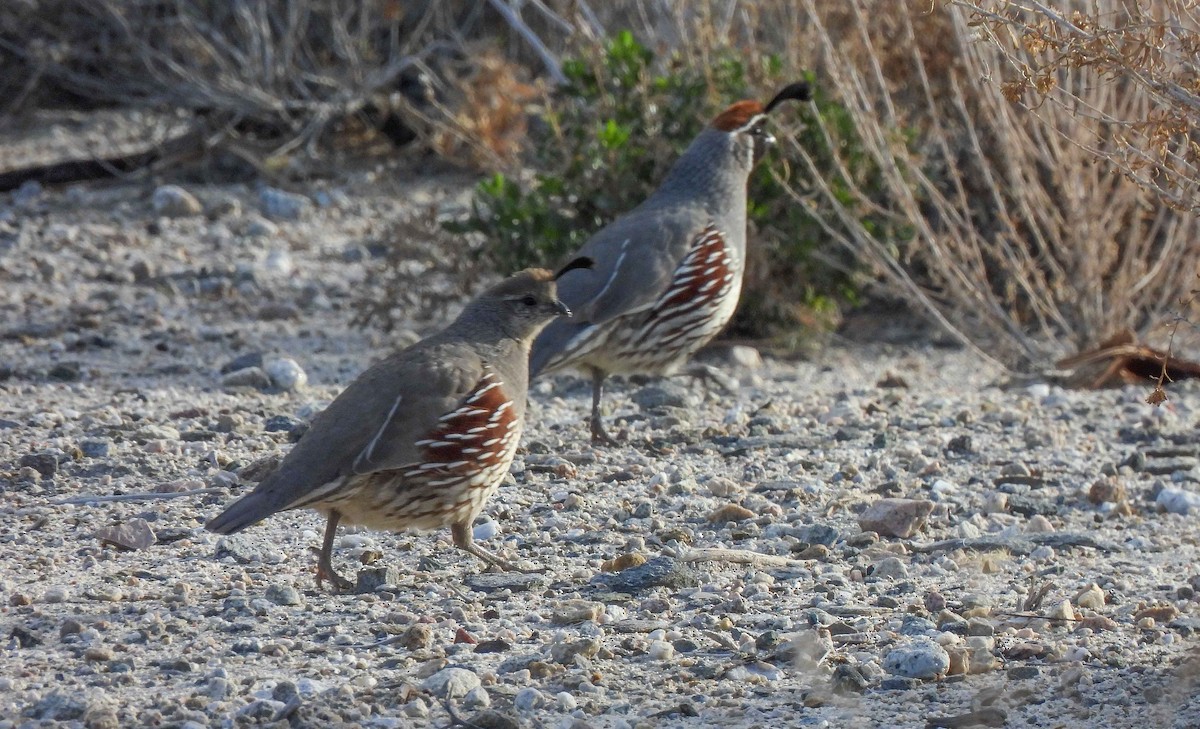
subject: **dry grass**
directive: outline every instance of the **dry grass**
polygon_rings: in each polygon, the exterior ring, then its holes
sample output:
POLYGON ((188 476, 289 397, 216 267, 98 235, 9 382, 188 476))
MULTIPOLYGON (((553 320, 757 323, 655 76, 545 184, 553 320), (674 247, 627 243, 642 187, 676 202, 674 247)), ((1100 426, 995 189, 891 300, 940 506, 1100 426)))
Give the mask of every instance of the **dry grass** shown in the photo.
POLYGON ((495 169, 519 152, 535 90, 534 75, 558 79, 561 54, 575 54, 627 26, 662 58, 682 54, 687 63, 717 74, 712 58, 720 49, 738 49, 752 68, 775 56, 789 74, 812 68, 823 91, 846 107, 846 119, 816 122, 836 153, 834 160, 815 160, 781 114, 786 162, 776 168, 780 180, 823 226, 831 262, 865 268, 876 290, 899 297, 990 358, 1019 369, 1038 369, 1128 327, 1144 339, 1179 310, 1200 265, 1195 208, 1198 148, 1193 141, 1200 86, 1193 63, 1198 25, 1187 0, 1059 0, 1054 12, 1036 3, 989 0, 951 2, 863 0, 701 0, 685 3, 670 0, 400 3, 393 0, 254 0, 232 4, 200 0, 23 0, 0 9, 0 63, 20 65, 22 82, 5 90, 16 103, 49 88, 95 103, 144 103, 189 108, 242 134, 257 132, 272 138, 272 155, 313 147, 335 120, 352 117, 377 101, 394 102, 431 151, 472 164, 495 169))

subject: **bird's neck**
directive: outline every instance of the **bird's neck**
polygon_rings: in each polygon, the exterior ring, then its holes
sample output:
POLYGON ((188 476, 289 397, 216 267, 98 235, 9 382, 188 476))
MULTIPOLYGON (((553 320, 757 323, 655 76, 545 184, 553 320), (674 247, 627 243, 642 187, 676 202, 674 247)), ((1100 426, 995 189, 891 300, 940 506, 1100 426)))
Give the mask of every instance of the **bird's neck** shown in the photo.
POLYGON ((732 135, 709 128, 699 135, 670 170, 657 190, 646 202, 668 203, 678 200, 699 204, 711 210, 730 210, 739 206, 744 210, 749 173, 753 167, 752 148, 742 149, 732 135))

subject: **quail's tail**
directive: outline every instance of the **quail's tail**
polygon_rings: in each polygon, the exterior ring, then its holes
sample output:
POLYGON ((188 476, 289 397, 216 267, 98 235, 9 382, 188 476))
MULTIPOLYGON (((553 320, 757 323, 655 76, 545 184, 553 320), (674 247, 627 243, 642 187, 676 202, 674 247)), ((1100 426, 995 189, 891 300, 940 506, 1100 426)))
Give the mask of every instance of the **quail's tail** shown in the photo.
POLYGON ((253 492, 233 503, 220 514, 208 522, 205 526, 207 530, 221 534, 232 534, 240 531, 260 521, 275 511, 268 496, 259 492, 253 492))

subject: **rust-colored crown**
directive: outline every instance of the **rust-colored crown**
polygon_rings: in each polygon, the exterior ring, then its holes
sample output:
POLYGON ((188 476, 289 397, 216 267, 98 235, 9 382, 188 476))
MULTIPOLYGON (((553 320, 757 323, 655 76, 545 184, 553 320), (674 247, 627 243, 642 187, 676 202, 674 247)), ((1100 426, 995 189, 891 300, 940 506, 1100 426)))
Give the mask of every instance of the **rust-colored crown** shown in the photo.
POLYGON ((807 82, 802 81, 788 85, 765 105, 753 100, 744 100, 736 102, 715 117, 711 123, 714 128, 726 132, 732 132, 747 126, 755 116, 768 114, 783 101, 790 100, 807 101, 811 99, 811 90, 807 82))
POLYGON ((765 107, 759 102, 751 100, 737 101, 715 117, 711 123, 713 127, 721 131, 730 132, 745 127, 755 116, 765 114, 765 107))

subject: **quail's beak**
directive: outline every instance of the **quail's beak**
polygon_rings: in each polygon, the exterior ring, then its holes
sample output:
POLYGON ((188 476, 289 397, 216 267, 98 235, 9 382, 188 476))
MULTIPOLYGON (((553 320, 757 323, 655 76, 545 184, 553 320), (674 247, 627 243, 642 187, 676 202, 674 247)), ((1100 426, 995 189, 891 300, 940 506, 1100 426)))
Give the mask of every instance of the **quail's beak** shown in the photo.
POLYGON ((764 144, 769 146, 775 144, 777 140, 776 140, 775 136, 768 132, 764 132, 762 139, 764 144))
POLYGON ((556 299, 552 303, 551 305, 553 313, 557 316, 571 317, 573 312, 562 302, 556 299))

